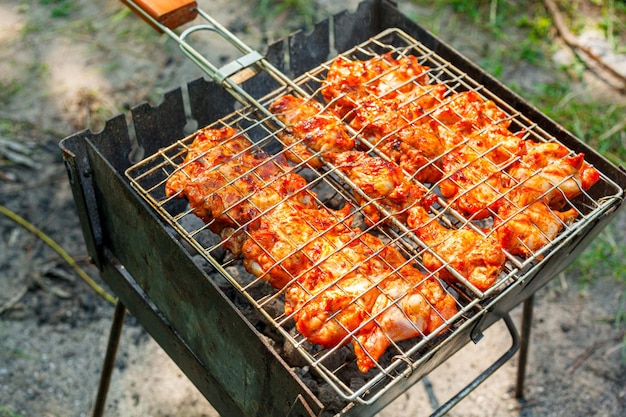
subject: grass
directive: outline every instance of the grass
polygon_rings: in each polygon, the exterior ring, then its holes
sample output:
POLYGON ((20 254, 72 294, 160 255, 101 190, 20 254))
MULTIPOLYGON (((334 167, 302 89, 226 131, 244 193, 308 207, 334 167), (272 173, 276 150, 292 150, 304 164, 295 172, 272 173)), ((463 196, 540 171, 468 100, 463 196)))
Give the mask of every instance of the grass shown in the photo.
POLYGON ((23 417, 23 415, 13 412, 11 409, 6 406, 0 404, 0 417, 23 417))
POLYGON ((578 258, 574 266, 581 285, 586 286, 600 277, 612 279, 626 283, 626 263, 622 260, 626 259, 626 249, 624 246, 617 244, 615 237, 615 231, 608 228, 601 232, 598 238, 593 241, 587 249, 578 258))
POLYGON ((40 0, 41 5, 50 7, 50 16, 53 18, 65 18, 69 17, 72 11, 77 7, 75 2, 71 0, 40 0))
POLYGON ((315 3, 311 0, 259 0, 256 9, 256 14, 265 21, 274 21, 278 16, 282 15, 286 16, 285 22, 290 28, 285 28, 287 33, 297 27, 310 27, 314 23, 315 17, 315 3))

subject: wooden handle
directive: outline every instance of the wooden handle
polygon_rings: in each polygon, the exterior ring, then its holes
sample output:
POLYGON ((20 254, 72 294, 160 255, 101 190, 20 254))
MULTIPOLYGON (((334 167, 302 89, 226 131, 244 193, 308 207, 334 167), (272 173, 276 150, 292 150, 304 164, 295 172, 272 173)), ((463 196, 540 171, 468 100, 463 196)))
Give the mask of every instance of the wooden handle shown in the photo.
MULTIPOLYGON (((133 0, 133 3, 161 24, 170 29, 174 29, 195 19, 197 15, 197 6, 196 1, 192 0, 133 0)), ((130 7, 133 11, 137 13, 145 20, 153 26, 156 30, 161 31, 161 29, 136 11, 126 0, 120 0, 125 4, 130 7)))

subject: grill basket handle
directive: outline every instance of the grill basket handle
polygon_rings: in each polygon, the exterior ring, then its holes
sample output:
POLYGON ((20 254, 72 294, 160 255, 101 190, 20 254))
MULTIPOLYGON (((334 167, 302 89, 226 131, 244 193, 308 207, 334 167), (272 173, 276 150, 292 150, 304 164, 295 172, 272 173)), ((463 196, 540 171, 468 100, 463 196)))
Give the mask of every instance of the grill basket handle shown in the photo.
POLYGON ((163 25, 169 29, 174 29, 195 19, 197 15, 197 5, 195 0, 120 0, 127 6, 155 29, 160 32, 164 32, 159 25, 163 25))
POLYGON ((183 53, 194 63, 217 83, 223 85, 237 100, 245 105, 252 104, 268 116, 273 115, 244 90, 239 85, 259 72, 264 71, 284 86, 289 86, 300 95, 307 94, 288 77, 266 60, 264 56, 247 45, 239 39, 210 15, 202 10, 193 0, 120 0, 128 7, 159 32, 163 32, 178 43, 183 53), (190 35, 199 31, 210 31, 216 33, 241 52, 242 56, 222 66, 218 67, 195 49, 187 40, 190 35), (209 24, 192 24, 179 34, 174 31, 178 27, 195 19, 198 15, 209 24))

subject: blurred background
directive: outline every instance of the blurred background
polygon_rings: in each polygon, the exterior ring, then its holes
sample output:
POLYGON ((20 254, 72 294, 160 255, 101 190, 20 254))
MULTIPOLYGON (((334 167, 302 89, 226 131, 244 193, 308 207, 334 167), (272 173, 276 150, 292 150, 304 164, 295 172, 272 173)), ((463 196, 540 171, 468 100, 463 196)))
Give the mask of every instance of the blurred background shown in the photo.
MULTIPOLYGON (((91 413, 113 307, 94 287, 107 291, 87 257, 58 144, 61 139, 83 129, 101 130, 107 120, 143 102, 159 103, 164 93, 205 75, 184 57, 173 42, 151 29, 118 1, 52 0, 1 0, 0 11, 0 417, 53 416, 85 416, 91 413)), ((530 1, 496 0, 402 0, 397 3, 402 12, 461 52, 617 165, 626 166, 626 4, 619 0, 530 1)), ((537 296, 525 403, 513 399, 515 360, 505 366, 450 413, 455 416, 608 416, 626 415, 626 217, 623 211, 574 263, 537 296)), ((132 317, 127 318, 106 415, 127 416, 212 416, 217 415, 132 317)), ((317 21, 345 9, 355 9, 358 1, 302 0, 205 0, 198 3, 250 46, 260 51, 273 41, 298 30, 308 30, 317 21)), ((432 405, 432 393, 419 384, 380 414, 386 416, 428 415, 428 408, 416 410, 416 404, 432 405)), ((428 379, 440 401, 445 401, 458 372, 453 365, 428 379)), ((236 54, 220 39, 206 39, 201 51, 213 62, 226 63, 236 54)), ((490 349, 499 349, 498 328, 492 342, 481 343, 469 356, 490 356, 490 349)))

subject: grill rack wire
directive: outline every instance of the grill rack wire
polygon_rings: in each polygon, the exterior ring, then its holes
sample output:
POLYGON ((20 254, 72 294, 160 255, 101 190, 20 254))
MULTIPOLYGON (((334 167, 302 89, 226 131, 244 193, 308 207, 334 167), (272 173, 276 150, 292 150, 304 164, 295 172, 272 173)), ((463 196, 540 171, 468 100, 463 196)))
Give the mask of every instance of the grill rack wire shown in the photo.
MULTIPOLYGON (((462 329, 472 325, 510 291, 524 283, 525 276, 554 254, 576 235, 576 231, 598 218, 621 197, 621 188, 603 174, 600 179, 613 193, 596 198, 585 192, 568 204, 580 211, 580 217, 571 225, 564 225, 563 231, 548 245, 525 260, 509 254, 505 267, 496 284, 486 291, 480 291, 463 277, 453 271, 460 284, 445 288, 456 297, 459 312, 430 335, 395 344, 388 349, 393 351, 378 364, 375 372, 369 372, 363 384, 351 386, 350 373, 346 372, 345 347, 322 350, 310 345, 291 328, 289 320, 275 305, 282 291, 275 291, 257 278, 236 272, 237 260, 224 253, 218 237, 208 230, 208 224, 203 224, 182 201, 164 195, 164 181, 181 167, 186 150, 195 137, 194 133, 132 166, 126 173, 134 188, 174 229, 235 287, 288 341, 339 395, 348 400, 371 404, 393 386, 409 375, 462 329)), ((260 62, 248 52, 250 58, 234 72, 210 69, 207 73, 225 83, 244 104, 242 108, 214 123, 208 127, 230 126, 240 128, 251 140, 254 147, 264 149, 274 161, 285 151, 276 134, 285 127, 267 110, 268 104, 283 94, 292 93, 320 98, 320 88, 332 60, 312 69, 292 82, 269 66, 264 69, 283 85, 258 101, 240 90, 233 78, 242 69, 260 62)), ((430 66, 428 73, 433 83, 443 83, 450 92, 474 91, 484 99, 494 101, 511 122, 511 131, 524 132, 524 138, 539 142, 559 141, 451 64, 407 34, 392 28, 340 55, 347 59, 370 59, 390 51, 395 56, 416 55, 420 64, 430 66)), ((310 189, 318 195, 320 204, 337 208, 343 203, 352 201, 354 193, 360 190, 335 167, 328 164, 322 170, 313 170, 303 163, 293 167, 295 171, 306 178, 310 189)), ((420 260, 423 251, 432 251, 409 230, 389 215, 391 226, 365 226, 360 221, 362 208, 355 205, 352 215, 364 233, 372 233, 397 248, 408 260, 426 272, 420 260)), ((482 233, 484 224, 467 220, 450 208, 441 198, 431 213, 446 221, 450 227, 468 226, 482 233)), ((367 140, 358 142, 372 154, 384 158, 367 140)), ((366 201, 384 211, 375 201, 361 193, 366 201)), ((183 36, 183 50, 189 55, 190 48, 183 36)), ((429 184, 430 192, 437 192, 435 184, 429 184)))

